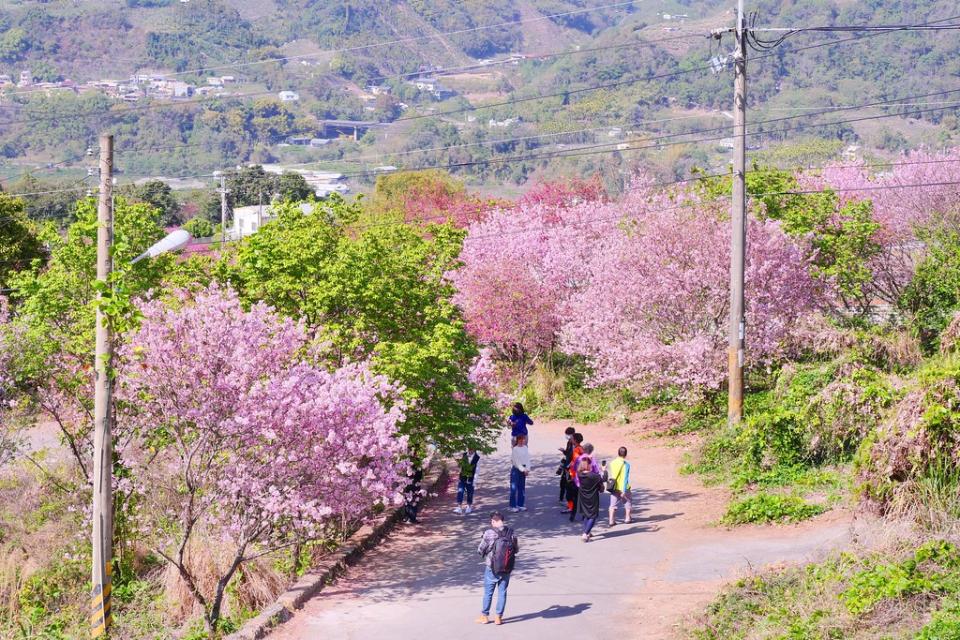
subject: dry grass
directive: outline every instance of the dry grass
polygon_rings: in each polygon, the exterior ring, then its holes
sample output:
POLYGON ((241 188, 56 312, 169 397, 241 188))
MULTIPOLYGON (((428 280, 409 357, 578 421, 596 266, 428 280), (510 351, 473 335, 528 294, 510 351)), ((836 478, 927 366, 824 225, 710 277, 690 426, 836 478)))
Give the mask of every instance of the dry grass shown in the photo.
MULTIPOLYGON (((241 566, 228 588, 223 607, 223 616, 232 618, 243 617, 246 612, 259 609, 273 601, 288 585, 290 576, 277 567, 274 556, 264 556, 241 566)), ((232 562, 235 548, 230 542, 218 539, 212 535, 200 533, 189 544, 185 555, 188 568, 197 581, 200 591, 208 597, 215 592, 218 579, 232 562)), ((193 597, 174 566, 167 564, 160 578, 166 612, 175 624, 180 625, 203 616, 203 610, 193 597)))

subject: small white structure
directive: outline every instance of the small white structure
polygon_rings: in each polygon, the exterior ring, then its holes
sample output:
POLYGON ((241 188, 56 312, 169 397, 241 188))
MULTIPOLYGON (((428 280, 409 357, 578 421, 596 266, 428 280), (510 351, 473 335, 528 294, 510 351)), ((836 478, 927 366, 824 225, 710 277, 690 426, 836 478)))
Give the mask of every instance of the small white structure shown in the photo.
POLYGON ((27 69, 20 71, 18 86, 22 87, 31 85, 33 81, 33 77, 31 71, 27 69))
POLYGON ((298 93, 293 91, 282 91, 278 93, 278 97, 281 102, 294 102, 299 101, 300 97, 298 93))
MULTIPOLYGON (((255 233, 265 224, 275 218, 271 204, 240 207, 233 209, 233 227, 230 233, 232 238, 237 240, 255 233)), ((302 212, 306 214, 313 211, 313 203, 303 202, 298 205, 302 212)))

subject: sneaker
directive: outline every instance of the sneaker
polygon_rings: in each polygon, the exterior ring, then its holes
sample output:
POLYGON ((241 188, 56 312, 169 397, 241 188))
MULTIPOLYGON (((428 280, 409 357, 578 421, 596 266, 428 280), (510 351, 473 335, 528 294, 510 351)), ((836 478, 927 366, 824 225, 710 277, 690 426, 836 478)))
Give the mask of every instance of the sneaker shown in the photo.
POLYGON ((562 514, 569 514, 573 512, 569 509, 565 509, 560 512, 562 514))
POLYGON ((473 512, 473 510, 472 506, 468 505, 467 505, 464 510, 464 514, 469 514, 473 512))
POLYGON ((481 615, 474 621, 478 624, 487 624, 490 622, 489 618, 485 615, 481 615))
POLYGON ((586 534, 582 534, 581 539, 582 537, 582 541, 586 543, 587 542, 589 541, 589 536, 586 534))
POLYGON ((498 615, 496 615, 494 620, 494 624, 497 625, 501 625, 502 623, 502 616, 498 615))
POLYGON ((511 507, 510 506, 509 511, 514 513, 519 512, 520 509, 516 507, 511 507))
POLYGON ((518 511, 527 511, 527 508, 525 507, 518 507, 518 511))
POLYGON ((458 505, 458 506, 454 508, 453 512, 456 514, 462 514, 463 512, 462 508, 458 505))

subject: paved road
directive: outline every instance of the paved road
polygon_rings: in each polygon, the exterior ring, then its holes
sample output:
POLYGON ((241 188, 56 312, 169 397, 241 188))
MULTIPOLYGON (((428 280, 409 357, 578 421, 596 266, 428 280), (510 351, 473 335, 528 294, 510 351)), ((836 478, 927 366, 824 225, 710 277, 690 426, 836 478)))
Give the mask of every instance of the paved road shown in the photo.
MULTIPOLYGON (((507 511, 510 439, 502 437, 497 454, 481 459, 475 504, 479 512, 469 516, 453 515, 455 484, 428 505, 418 526, 407 525, 369 554, 342 579, 323 591, 270 637, 274 640, 315 639, 371 640, 375 639, 496 638, 534 640, 575 636, 579 640, 617 638, 665 639, 674 633, 675 618, 692 604, 705 602, 721 583, 744 569, 779 561, 806 560, 847 541, 847 521, 829 521, 798 527, 726 531, 710 525, 723 501, 675 472, 678 453, 665 448, 645 447, 633 452, 634 523, 610 528, 598 523, 592 543, 581 542, 579 525, 559 514, 556 468, 565 422, 533 427, 531 449, 535 466, 528 481, 528 512, 506 515, 519 534, 521 547, 511 584, 503 627, 475 625, 480 606, 482 566, 475 549, 492 509, 507 511)), ((601 457, 609 459, 624 436, 601 427, 583 427, 587 440, 594 439, 601 457)))

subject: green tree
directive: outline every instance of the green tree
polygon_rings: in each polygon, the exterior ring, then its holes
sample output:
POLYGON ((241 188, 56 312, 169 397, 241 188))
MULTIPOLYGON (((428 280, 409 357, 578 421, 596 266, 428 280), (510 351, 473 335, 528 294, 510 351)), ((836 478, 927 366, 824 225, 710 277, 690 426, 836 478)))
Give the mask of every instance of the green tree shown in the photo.
POLYGON ((277 205, 278 217, 242 242, 236 254, 221 265, 221 270, 248 301, 262 300, 287 315, 304 318, 317 340, 328 345, 329 357, 336 362, 369 358, 375 370, 400 383, 411 409, 401 431, 410 436, 414 449, 422 454, 431 443, 445 453, 454 453, 469 443, 486 448, 494 431, 491 403, 478 395, 468 380, 468 370, 479 351, 466 332, 459 312, 451 301, 453 289, 443 274, 456 266, 464 232, 448 226, 433 226, 426 238, 415 227, 399 224, 350 229, 360 214, 359 204, 332 197, 305 214, 294 204, 277 205))
POLYGON ((24 203, 20 200, 0 194, 0 291, 7 289, 8 275, 29 268, 35 261, 42 260, 45 254, 35 227, 26 216, 24 203))
POLYGON ((8 63, 13 63, 22 60, 30 48, 30 41, 24 29, 17 27, 8 30, 0 36, 0 61, 8 63))
POLYGON ((212 236, 214 231, 214 225, 208 220, 202 216, 198 216, 193 218, 182 225, 182 228, 186 230, 195 238, 204 238, 212 236))
POLYGON ((82 476, 88 477, 90 472, 86 452, 92 421, 88 413, 91 397, 87 390, 93 365, 95 325, 98 291, 104 295, 103 308, 110 314, 117 337, 135 321, 132 300, 158 288, 176 261, 167 255, 130 265, 131 260, 164 235, 157 209, 142 203, 130 204, 120 196, 115 201, 114 272, 112 283, 104 287, 96 279, 97 204, 90 198, 77 203, 77 219, 63 236, 49 229, 43 238, 51 247, 48 265, 20 271, 9 278, 11 298, 18 308, 18 322, 23 324, 25 338, 16 361, 16 379, 24 391, 42 405, 57 423, 82 476))
POLYGON ((73 218, 77 201, 84 197, 85 187, 77 187, 75 183, 45 182, 28 174, 10 186, 10 192, 28 194, 22 197, 25 207, 25 212, 30 219, 37 221, 55 221, 61 224, 65 224, 73 218))
POLYGON ((158 180, 152 180, 141 184, 124 187, 119 192, 132 202, 142 202, 150 205, 158 209, 160 213, 160 222, 164 227, 181 223, 180 210, 181 206, 174 195, 170 186, 165 182, 158 180))
POLYGON ((927 353, 935 352, 939 345, 939 337, 960 305, 960 232, 948 227, 925 233, 923 239, 926 246, 926 254, 916 267, 913 277, 898 305, 908 314, 911 329, 927 353))
POLYGON ((309 199, 315 195, 315 191, 310 187, 303 176, 296 173, 286 172, 279 176, 276 185, 277 191, 282 201, 300 202, 309 199))

